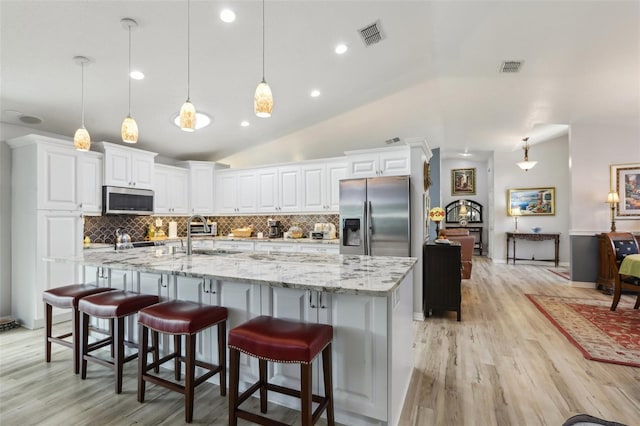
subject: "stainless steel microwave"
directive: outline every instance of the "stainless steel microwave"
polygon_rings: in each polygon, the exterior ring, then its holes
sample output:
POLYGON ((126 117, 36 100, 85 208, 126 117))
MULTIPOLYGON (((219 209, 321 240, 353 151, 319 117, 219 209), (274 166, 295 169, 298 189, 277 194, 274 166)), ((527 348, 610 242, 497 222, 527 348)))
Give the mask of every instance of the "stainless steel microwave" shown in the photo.
POLYGON ((108 186, 103 186, 102 197, 103 215, 119 214, 120 215, 149 215, 153 214, 154 200, 154 192, 151 190, 120 187, 108 186))

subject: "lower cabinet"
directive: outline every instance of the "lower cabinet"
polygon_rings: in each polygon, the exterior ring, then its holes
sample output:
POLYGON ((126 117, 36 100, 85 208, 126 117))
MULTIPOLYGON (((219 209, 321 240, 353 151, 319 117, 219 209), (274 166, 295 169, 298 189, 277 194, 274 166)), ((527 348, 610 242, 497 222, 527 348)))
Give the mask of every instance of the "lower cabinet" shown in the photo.
POLYGON ((439 244, 425 244, 423 247, 423 311, 425 318, 430 316, 432 310, 457 311, 457 320, 461 321, 461 246, 452 244, 451 245, 439 244))

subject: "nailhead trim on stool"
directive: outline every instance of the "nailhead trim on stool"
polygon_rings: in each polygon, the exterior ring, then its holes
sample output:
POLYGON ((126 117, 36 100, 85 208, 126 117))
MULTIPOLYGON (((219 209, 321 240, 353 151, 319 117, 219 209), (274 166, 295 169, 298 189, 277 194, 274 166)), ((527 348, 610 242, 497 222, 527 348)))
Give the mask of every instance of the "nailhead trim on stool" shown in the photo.
MULTIPOLYGON (((141 309, 159 302, 159 297, 155 295, 142 294, 126 291, 117 290, 85 297, 79 301, 78 309, 81 313, 81 378, 86 379, 87 361, 92 361, 108 367, 114 371, 116 378, 115 388, 118 395, 122 390, 122 376, 123 364, 136 358, 138 353, 125 357, 124 346, 128 343, 124 339, 125 318, 136 313, 141 309), (88 345, 88 332, 89 316, 111 320, 112 336, 103 343, 88 345), (111 343, 112 359, 108 360, 89 354, 92 352, 111 343)), ((158 358, 157 334, 155 334, 153 344, 154 361, 158 358)))
POLYGON ((261 425, 283 425, 285 424, 241 409, 238 407, 256 391, 260 389, 260 409, 263 414, 267 412, 267 390, 301 398, 302 426, 308 426, 315 424, 325 409, 327 413, 327 424, 331 426, 335 425, 334 414, 332 384, 331 343, 334 329, 328 325, 308 323, 265 316, 259 316, 229 331, 228 341, 230 366, 229 426, 236 426, 239 417, 261 425), (268 383, 267 378, 267 361, 287 363, 301 363, 301 389, 299 390, 268 383), (259 380, 239 395, 239 366, 240 352, 259 358, 259 380), (321 351, 322 356, 324 387, 325 397, 312 394, 312 374, 311 363, 321 351), (312 411, 312 401, 319 403, 315 411, 312 411))
POLYGON ((194 302, 175 300, 157 304, 143 309, 139 313, 139 339, 138 398, 138 402, 144 402, 146 380, 153 383, 183 394, 185 398, 185 422, 190 423, 193 418, 194 388, 219 372, 220 384, 220 392, 221 396, 226 396, 226 322, 228 314, 227 309, 223 307, 199 304, 194 302), (219 366, 196 360, 196 338, 198 331, 217 325, 219 366), (174 352, 151 364, 147 364, 147 355, 148 333, 149 328, 155 332, 174 335, 174 352), (152 368, 158 368, 161 364, 174 359, 175 380, 179 382, 181 374, 181 362, 185 362, 185 382, 184 386, 148 373, 152 368), (196 365, 210 371, 197 378, 195 376, 195 369, 196 365), (186 352, 185 357, 181 357, 181 339, 184 334, 186 342, 186 352))
POLYGON ((86 284, 74 284, 50 289, 43 292, 43 299, 45 311, 45 358, 46 362, 51 362, 51 343, 56 343, 71 348, 73 352, 73 363, 75 375, 79 373, 79 361, 80 347, 79 343, 80 327, 78 304, 79 300, 83 297, 103 292, 113 290, 109 288, 86 284), (52 307, 67 309, 72 309, 72 332, 57 336, 52 336, 52 307), (63 340, 71 336, 72 341, 63 340))

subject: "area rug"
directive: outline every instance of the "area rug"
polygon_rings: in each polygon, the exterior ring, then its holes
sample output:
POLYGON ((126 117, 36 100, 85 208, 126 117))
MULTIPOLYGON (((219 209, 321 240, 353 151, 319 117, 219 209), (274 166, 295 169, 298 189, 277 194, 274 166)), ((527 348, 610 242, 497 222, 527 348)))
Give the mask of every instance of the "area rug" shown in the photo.
POLYGON ((589 299, 526 294, 533 304, 567 337, 569 341, 581 351, 584 357, 591 360, 636 367, 640 367, 640 310, 634 310, 631 303, 626 304, 620 303, 615 311, 609 311, 611 301, 602 301, 589 299))
POLYGON ((567 279, 565 280, 570 280, 570 274, 568 270, 549 269, 547 270, 561 277, 567 279))

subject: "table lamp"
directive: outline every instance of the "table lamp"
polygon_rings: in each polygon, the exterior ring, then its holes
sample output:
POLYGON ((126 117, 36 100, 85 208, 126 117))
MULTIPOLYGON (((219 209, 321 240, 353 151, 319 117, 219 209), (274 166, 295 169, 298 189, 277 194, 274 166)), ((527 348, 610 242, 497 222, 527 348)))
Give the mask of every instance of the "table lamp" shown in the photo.
POLYGON ((511 214, 514 218, 515 227, 515 231, 513 232, 518 232, 517 221, 519 216, 523 215, 522 214, 520 207, 513 207, 515 208, 511 208, 511 214))
POLYGON ((440 222, 444 219, 445 215, 445 210, 440 207, 433 207, 429 212, 429 218, 436 223, 436 234, 439 234, 440 226, 440 222))
POLYGON ((610 204, 611 214, 611 232, 615 232, 616 231, 615 220, 614 221, 615 216, 614 211, 615 213, 615 204, 619 203, 619 196, 617 192, 615 191, 610 191, 608 194, 606 202, 610 204))

